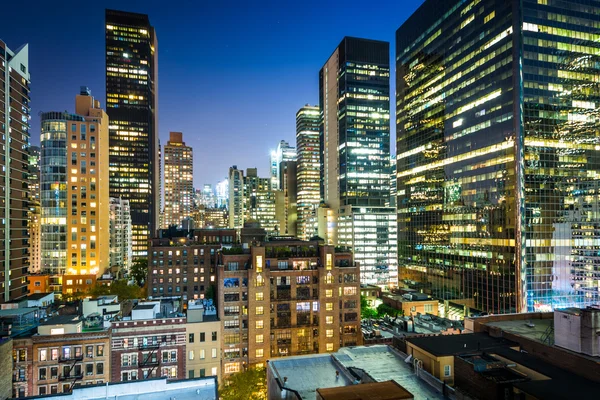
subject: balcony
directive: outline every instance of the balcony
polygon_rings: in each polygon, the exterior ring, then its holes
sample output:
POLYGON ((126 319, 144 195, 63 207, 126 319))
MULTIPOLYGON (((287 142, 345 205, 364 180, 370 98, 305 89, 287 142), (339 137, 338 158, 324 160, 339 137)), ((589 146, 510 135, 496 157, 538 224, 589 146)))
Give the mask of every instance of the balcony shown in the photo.
POLYGON ((71 356, 69 357, 60 356, 59 359, 59 363, 65 363, 78 362, 83 360, 83 355, 79 355, 75 356, 71 356))

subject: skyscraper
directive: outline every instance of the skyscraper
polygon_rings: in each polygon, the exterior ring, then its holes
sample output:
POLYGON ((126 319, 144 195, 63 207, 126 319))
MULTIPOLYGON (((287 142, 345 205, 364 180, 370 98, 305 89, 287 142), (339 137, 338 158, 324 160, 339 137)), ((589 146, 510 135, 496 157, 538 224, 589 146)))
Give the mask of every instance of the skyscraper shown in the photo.
POLYGON ((192 216, 194 196, 193 179, 193 152, 191 147, 185 145, 181 132, 170 132, 170 139, 163 148, 164 166, 164 199, 165 203, 163 224, 166 229, 172 225, 180 226, 183 219, 192 216))
POLYGON ((127 272, 132 265, 132 227, 129 202, 126 200, 111 198, 110 201, 110 265, 114 268, 122 268, 127 272))
POLYGON ((361 265, 361 282, 383 286, 397 286, 396 210, 385 205, 389 203, 390 189, 389 178, 390 148, 389 111, 390 107, 389 90, 389 43, 365 39, 345 37, 320 71, 320 108, 322 115, 320 130, 321 166, 321 199, 333 213, 334 217, 327 225, 333 224, 333 244, 352 247, 356 259, 361 265))
POLYGON ((582 0, 563 2, 549 0, 495 1, 428 0, 397 30, 397 152, 399 251, 402 283, 446 300, 494 313, 542 310, 568 306, 581 306, 599 300, 600 262, 595 250, 600 244, 596 207, 598 188, 594 183, 600 175, 600 84, 598 3, 582 0))
POLYGON ((58 112, 44 112, 41 116, 41 156, 40 160, 41 204, 41 272, 50 275, 49 282, 52 290, 69 295, 71 289, 63 286, 63 275, 71 275, 67 282, 71 281, 77 276, 91 276, 96 277, 107 270, 110 265, 109 250, 109 211, 108 180, 108 116, 92 96, 88 88, 82 86, 80 94, 76 96, 76 113, 58 112))
POLYGON ((28 159, 29 163, 28 168, 29 205, 28 218, 29 248, 29 273, 39 273, 41 269, 41 220, 40 197, 40 148, 36 146, 29 147, 28 159))
POLYGON ((158 224, 160 201, 158 123, 158 45, 156 35, 147 15, 111 10, 106 10, 105 21, 106 43, 106 87, 107 111, 110 121, 109 133, 110 137, 110 197, 129 200, 133 227, 133 257, 147 256, 148 239, 154 234, 158 224))
POLYGON ((0 235, 2 254, 0 272, 0 287, 2 294, 0 301, 7 302, 27 295, 27 284, 25 275, 28 267, 28 251, 29 247, 27 231, 28 215, 28 156, 30 120, 29 89, 30 81, 27 43, 15 51, 8 48, 4 42, 0 40, 0 73, 2 77, 0 88, 1 107, 0 119, 2 154, 0 176, 0 191, 2 198, 0 235))
POLYGON ((238 169, 236 165, 229 168, 228 188, 229 188, 228 204, 229 214, 229 227, 237 230, 238 232, 244 225, 244 178, 243 171, 238 169))
POLYGON ((320 112, 318 106, 314 106, 306 105, 299 110, 296 115, 296 138, 297 160, 297 187, 298 237, 302 240, 307 240, 314 236, 314 228, 308 226, 308 222, 316 209, 320 203, 320 163, 319 140, 320 112))
POLYGON ((272 151, 270 158, 270 168, 271 188, 274 190, 281 189, 279 185, 280 181, 280 166, 281 162, 286 161, 296 161, 296 150, 294 147, 290 146, 288 142, 284 140, 281 140, 278 145, 276 150, 272 151))

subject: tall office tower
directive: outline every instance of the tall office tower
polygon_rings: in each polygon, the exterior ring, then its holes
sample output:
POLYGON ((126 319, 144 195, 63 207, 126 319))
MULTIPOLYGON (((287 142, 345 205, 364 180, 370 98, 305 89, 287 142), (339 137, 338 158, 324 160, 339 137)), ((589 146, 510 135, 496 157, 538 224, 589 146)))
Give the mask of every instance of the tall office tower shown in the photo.
POLYGON ((389 178, 390 146, 389 113, 390 106, 389 91, 389 43, 371 40, 345 37, 320 71, 320 108, 322 115, 320 130, 321 166, 321 198, 333 214, 333 220, 326 223, 333 225, 332 242, 338 245, 352 247, 356 261, 361 263, 361 283, 389 286, 397 286, 397 253, 395 208, 388 207, 390 192, 389 178))
POLYGON ((181 132, 170 132, 170 139, 163 148, 164 166, 164 201, 165 199, 163 227, 167 228, 172 225, 181 226, 182 220, 192 216, 194 196, 193 179, 193 152, 191 147, 185 145, 181 132))
POLYGON ((99 276, 110 266, 109 251, 109 241, 108 148, 108 116, 92 96, 88 88, 82 86, 80 94, 76 96, 76 114, 64 112, 43 112, 41 118, 41 150, 40 169, 42 219, 41 224, 41 271, 50 275, 49 283, 52 290, 70 294, 69 289, 62 288, 62 275, 71 275, 70 281, 79 277, 99 276))
POLYGON ((106 86, 107 112, 110 119, 110 197, 129 200, 133 226, 133 257, 147 256, 148 239, 153 236, 158 224, 160 205, 160 171, 158 131, 158 45, 156 35, 147 15, 111 10, 106 10, 105 20, 106 36, 106 86))
POLYGON ((217 183, 216 188, 216 208, 228 208, 229 190, 229 182, 227 178, 217 183))
POLYGON ((29 273, 39 273, 41 269, 41 220, 40 197, 40 148, 36 146, 30 146, 28 154, 28 175, 29 199, 28 222, 29 244, 29 273))
POLYGON ((0 126, 2 130, 1 144, 3 156, 0 162, 2 167, 0 171, 0 191, 2 198, 0 235, 2 243, 2 252, 0 272, 0 288, 2 292, 1 302, 7 302, 27 295, 26 275, 28 266, 28 257, 29 244, 27 231, 28 217, 28 202, 27 183, 30 118, 29 90, 30 80, 28 60, 28 44, 23 45, 15 51, 10 50, 0 39, 0 73, 2 77, 0 81, 0 126))
POLYGON ((273 190, 271 185, 272 181, 270 178, 259 178, 256 168, 247 168, 246 174, 243 178, 243 203, 244 221, 254 221, 259 223, 261 227, 265 229, 267 234, 276 236, 284 233, 286 229, 284 215, 284 206, 283 191, 279 190, 273 190))
POLYGON ((229 191, 228 201, 229 215, 229 227, 239 231, 244 225, 244 178, 243 171, 236 168, 238 167, 234 165, 229 170, 229 179, 228 183, 229 191))
POLYGON ((560 260, 566 246, 579 249, 572 257, 576 261, 595 254, 591 249, 599 244, 598 215, 590 205, 596 190, 593 184, 600 174, 600 68, 599 3, 585 0, 562 2, 553 0, 473 1, 428 0, 397 30, 397 145, 399 246, 402 282, 445 300, 448 305, 465 304, 487 312, 500 313, 541 310, 570 306, 582 306, 599 300, 600 268, 592 256, 584 268, 571 268, 560 260), (580 235, 585 229, 588 250, 583 250, 580 235), (579 202, 578 197, 585 192, 591 197, 579 202), (567 221, 572 228, 562 229, 567 221))
POLYGON ((297 208, 298 220, 297 225, 298 237, 302 240, 307 240, 313 237, 315 232, 308 222, 320 203, 320 169, 319 140, 320 112, 318 106, 311 106, 307 104, 298 111, 296 115, 296 138, 297 160, 297 208))
POLYGON ((280 174, 279 186, 281 189, 278 197, 282 203, 277 204, 277 210, 282 213, 282 217, 279 221, 280 225, 279 235, 297 237, 297 161, 282 161, 279 166, 280 174))
POLYGON ((278 145, 276 150, 271 152, 270 163, 270 167, 271 189, 276 190, 281 189, 279 185, 280 167, 281 162, 286 161, 296 161, 296 150, 294 147, 290 146, 288 142, 284 140, 281 140, 278 145))
POLYGON ((397 189, 397 179, 396 177, 397 173, 396 162, 396 158, 395 154, 392 154, 390 160, 390 192, 389 207, 396 207, 397 189))
POLYGON ((212 184, 204 184, 202 189, 197 189, 195 193, 195 197, 194 201, 197 206, 202 205, 206 208, 216 208, 217 204, 217 198, 212 188, 212 184))
POLYGON ((128 271, 132 263, 132 226, 130 208, 128 200, 110 198, 110 264, 111 268, 116 268, 128 271))

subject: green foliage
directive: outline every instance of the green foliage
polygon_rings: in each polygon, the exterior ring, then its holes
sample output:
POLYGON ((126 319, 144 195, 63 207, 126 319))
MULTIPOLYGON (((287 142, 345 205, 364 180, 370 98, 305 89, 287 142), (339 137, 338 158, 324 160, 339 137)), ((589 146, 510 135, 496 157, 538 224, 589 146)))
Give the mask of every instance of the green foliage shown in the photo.
POLYGON ((130 275, 134 280, 138 286, 142 287, 147 278, 148 266, 148 260, 144 258, 139 258, 134 261, 130 269, 130 275))
POLYGON ((136 285, 129 285, 127 281, 123 279, 124 280, 117 280, 113 281, 111 285, 107 286, 98 284, 92 288, 88 291, 87 295, 94 297, 105 295, 117 295, 120 301, 123 300, 129 300, 142 298, 146 297, 144 290, 136 285))
POLYGON ((392 318, 396 318, 398 316, 403 314, 403 310, 398 310, 392 307, 385 304, 380 304, 377 308, 377 313, 380 318, 386 315, 387 315, 392 318))
POLYGON ((235 255, 244 254, 244 251, 242 247, 232 247, 230 248, 222 248, 222 250, 221 250, 223 255, 235 255))
POLYGON ((212 284, 208 286, 205 293, 205 298, 207 299, 211 299, 215 300, 216 286, 213 284, 212 284))
POLYGON ((244 371, 235 373, 224 379, 223 384, 219 389, 219 396, 221 400, 267 400, 266 368, 249 368, 244 371))
POLYGON ((371 307, 370 307, 366 298, 366 297, 361 295, 360 300, 361 298, 361 318, 364 319, 372 319, 377 317, 377 312, 371 307))

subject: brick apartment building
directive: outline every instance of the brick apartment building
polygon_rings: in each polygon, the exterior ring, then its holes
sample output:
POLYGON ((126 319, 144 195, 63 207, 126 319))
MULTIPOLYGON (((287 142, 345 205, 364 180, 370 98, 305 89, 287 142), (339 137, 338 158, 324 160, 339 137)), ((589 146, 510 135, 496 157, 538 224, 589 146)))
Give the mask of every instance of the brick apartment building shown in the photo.
POLYGON ((52 317, 39 325, 37 334, 22 338, 14 339, 13 344, 13 397, 18 398, 32 396, 62 393, 67 393, 75 386, 103 383, 109 381, 110 367, 108 351, 110 331, 100 326, 91 326, 77 316, 69 315, 52 317))
POLYGON ((320 241, 303 241, 283 238, 252 247, 248 250, 236 249, 224 250, 219 254, 218 305, 219 318, 223 321, 223 376, 238 371, 248 365, 264 365, 267 358, 314 353, 335 352, 341 347, 361 344, 362 338, 360 327, 360 295, 359 268, 350 252, 337 252, 333 246, 326 246, 320 241))
POLYGON ((184 236, 180 237, 154 238, 151 242, 149 253, 148 295, 152 297, 163 296, 182 296, 185 303, 188 299, 200 299, 204 298, 211 285, 215 285, 216 275, 216 251, 221 248, 221 244, 232 244, 235 239, 235 231, 228 229, 200 229, 194 231, 191 237, 184 236))
POLYGON ((186 379, 186 362, 185 358, 186 344, 186 317, 167 317, 160 314, 161 302, 149 302, 140 304, 132 310, 131 320, 112 322, 112 334, 110 346, 111 358, 111 382, 119 382, 145 379, 149 377, 166 377, 174 379, 186 379))

